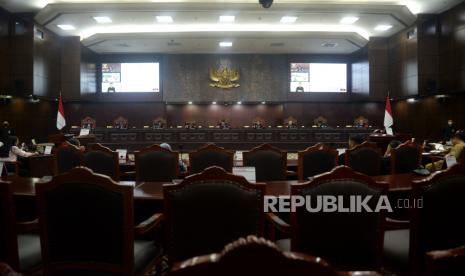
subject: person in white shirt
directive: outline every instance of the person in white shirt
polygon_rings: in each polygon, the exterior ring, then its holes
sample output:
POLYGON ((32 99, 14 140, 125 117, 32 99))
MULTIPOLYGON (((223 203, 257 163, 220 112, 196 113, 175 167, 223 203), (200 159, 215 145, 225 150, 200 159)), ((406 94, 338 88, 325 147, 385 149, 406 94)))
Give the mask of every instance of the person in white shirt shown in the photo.
POLYGON ((37 153, 35 153, 27 152, 18 147, 19 143, 18 137, 14 136, 10 136, 9 139, 9 146, 10 144, 9 156, 0 158, 0 162, 17 162, 19 156, 20 157, 26 158, 32 156, 37 155, 37 153))

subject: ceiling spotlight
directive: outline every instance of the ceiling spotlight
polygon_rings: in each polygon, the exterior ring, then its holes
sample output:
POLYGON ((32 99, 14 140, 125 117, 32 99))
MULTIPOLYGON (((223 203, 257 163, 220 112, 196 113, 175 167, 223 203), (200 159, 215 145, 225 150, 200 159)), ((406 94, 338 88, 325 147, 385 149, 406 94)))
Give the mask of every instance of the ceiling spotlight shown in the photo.
POLYGON ((235 21, 235 16, 225 15, 223 15, 219 17, 219 21, 223 23, 231 23, 235 21))
POLYGON ((272 6, 273 2, 273 0, 259 0, 259 4, 262 5, 263 8, 270 8, 272 6))
POLYGON ((407 99, 407 102, 410 103, 415 103, 416 101, 416 99, 414 98, 411 98, 407 99))
POLYGON ((392 28, 394 26, 390 25, 385 25, 381 24, 383 25, 377 25, 374 29, 374 30, 379 31, 386 31, 392 28))
POLYGON ((262 101, 261 104, 263 104, 263 105, 267 103, 264 101, 262 101))
POLYGON ((75 30, 75 27, 73 25, 65 24, 61 24, 56 26, 59 27, 61 29, 66 31, 75 30))
POLYGON ((194 103, 191 101, 189 101, 188 104, 191 105, 194 103))
POLYGON ((101 16, 97 17, 93 17, 94 20, 98 23, 103 24, 108 23, 112 23, 112 19, 109 17, 104 16, 101 16))
POLYGON ((170 16, 156 16, 157 21, 160 23, 171 23, 173 22, 173 18, 170 16))
POLYGON ((283 23, 294 23, 297 19, 297 17, 293 16, 285 16, 281 18, 280 22, 283 23))
POLYGON ((359 20, 359 18, 358 17, 348 16, 343 18, 340 21, 341 24, 352 24, 359 20))
POLYGON ((222 47, 232 47, 233 43, 228 41, 223 41, 219 43, 219 46, 222 47))
POLYGON ((240 105, 243 103, 240 101, 238 101, 237 104, 240 105))
POLYGON ((217 103, 218 102, 214 101, 213 100, 212 105, 216 105, 217 103))

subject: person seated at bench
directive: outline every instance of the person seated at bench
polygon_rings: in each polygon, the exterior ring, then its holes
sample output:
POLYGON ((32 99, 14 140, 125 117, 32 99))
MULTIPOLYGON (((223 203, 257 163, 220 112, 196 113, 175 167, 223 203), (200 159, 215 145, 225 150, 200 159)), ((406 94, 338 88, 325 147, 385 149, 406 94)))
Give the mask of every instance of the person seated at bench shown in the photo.
MULTIPOLYGON (((465 148, 465 131, 458 131, 452 136, 451 140, 452 146, 446 156, 454 156, 456 160, 460 160, 459 159, 465 148)), ((430 171, 434 171, 443 169, 444 164, 444 160, 440 160, 432 163, 430 163, 426 165, 426 169, 430 171)))

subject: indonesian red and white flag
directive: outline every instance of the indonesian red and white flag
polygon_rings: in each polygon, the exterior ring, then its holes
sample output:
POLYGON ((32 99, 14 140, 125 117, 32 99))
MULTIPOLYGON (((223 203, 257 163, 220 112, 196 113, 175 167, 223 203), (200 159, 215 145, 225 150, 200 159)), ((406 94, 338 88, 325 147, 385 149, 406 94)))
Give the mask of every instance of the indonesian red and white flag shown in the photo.
POLYGON ((56 126, 58 130, 59 130, 63 129, 66 125, 66 123, 64 111, 61 94, 60 93, 58 105, 57 117, 56 126))
POLYGON ((391 134, 391 136, 393 132, 392 130, 393 122, 394 124, 393 120, 391 107, 389 95, 388 95, 386 99, 386 103, 384 121, 384 125, 387 134, 391 134))

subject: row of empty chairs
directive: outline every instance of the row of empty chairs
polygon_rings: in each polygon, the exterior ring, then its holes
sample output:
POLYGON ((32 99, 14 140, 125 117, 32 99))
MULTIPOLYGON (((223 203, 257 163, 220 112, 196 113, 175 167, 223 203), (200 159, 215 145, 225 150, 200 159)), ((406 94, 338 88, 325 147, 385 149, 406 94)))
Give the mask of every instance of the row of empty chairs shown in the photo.
MULTIPOLYGON (((82 165, 90 168, 96 172, 110 176, 117 181, 120 175, 118 153, 98 144, 91 144, 85 153, 81 152, 78 147, 68 144, 60 146, 55 152, 57 173, 63 173, 76 166, 82 165)), ((161 147, 157 145, 153 145, 135 153, 136 181, 169 181, 180 178, 179 153, 161 147)), ((243 153, 243 166, 255 167, 257 181, 278 181, 286 179, 287 167, 287 152, 281 150, 268 144, 264 144, 243 153)), ((302 151, 298 152, 298 163, 297 174, 299 180, 304 180, 321 173, 329 171, 338 165, 338 151, 324 144, 317 144, 302 151)), ((219 166, 231 173, 234 165, 234 152, 210 143, 196 151, 189 153, 189 174, 198 173, 211 166, 219 166)), ((346 151, 344 164, 359 172, 372 176, 381 174, 382 155, 376 144, 366 142, 346 151)), ((414 143, 407 142, 392 150, 390 161, 391 173, 407 173, 419 168, 421 164, 422 148, 414 143)))
MULTIPOLYGON (((231 174, 218 167, 211 167, 198 174, 190 175, 178 184, 167 184, 163 186, 164 202, 163 213, 154 215, 139 225, 134 227, 133 210, 133 186, 116 183, 108 177, 96 174, 86 168, 79 167, 55 177, 49 182, 37 184, 36 189, 38 207, 42 266, 45 275, 83 275, 69 272, 87 270, 105 272, 118 272, 126 275, 139 274, 160 261, 162 245, 156 244, 153 240, 137 239, 138 235, 148 233, 164 225, 164 251, 171 265, 190 258, 221 251, 226 244, 249 235, 273 237, 271 228, 290 234, 290 240, 278 240, 277 244, 284 251, 292 251, 322 257, 338 270, 348 271, 359 270, 381 270, 387 262, 403 259, 415 275, 422 275, 426 264, 427 252, 453 248, 465 245, 465 224, 462 218, 465 211, 465 165, 458 164, 443 172, 438 172, 426 180, 413 182, 412 200, 423 199, 423 208, 414 209, 408 229, 393 229, 388 226, 394 222, 386 221, 386 212, 316 213, 307 212, 304 207, 299 207, 291 215, 291 221, 288 225, 272 213, 264 214, 265 184, 250 184, 245 178, 231 174)), ((340 166, 328 173, 317 176, 303 184, 292 186, 291 195, 309 196, 328 195, 341 196, 348 202, 351 195, 373 196, 368 205, 373 206, 381 196, 387 195, 387 184, 375 182, 372 178, 355 172, 348 167, 340 166)), ((21 239, 10 238, 15 228, 11 196, 8 190, 10 183, 1 182, 2 202, 11 206, 2 206, 1 229, 5 229, 1 240, 11 248, 15 246, 20 249, 7 249, 0 256, 9 256, 15 251, 16 255, 6 261, 16 269, 23 269, 40 255, 40 250, 32 254, 39 241, 25 243, 29 246, 21 250, 21 239), (19 258, 26 250, 25 259, 19 258)))

